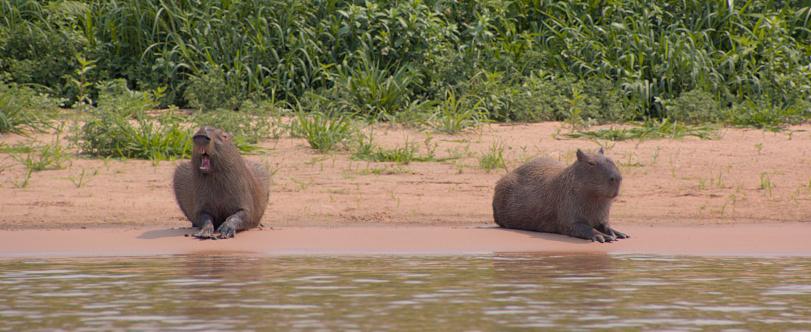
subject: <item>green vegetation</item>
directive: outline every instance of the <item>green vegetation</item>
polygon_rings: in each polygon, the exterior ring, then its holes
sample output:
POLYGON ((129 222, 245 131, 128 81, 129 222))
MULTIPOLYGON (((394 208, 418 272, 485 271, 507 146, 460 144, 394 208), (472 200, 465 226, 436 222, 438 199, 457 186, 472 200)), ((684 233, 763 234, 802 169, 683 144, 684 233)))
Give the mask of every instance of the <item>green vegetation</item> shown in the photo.
POLYGON ((168 121, 169 117, 165 116, 156 118, 142 114, 137 116, 135 120, 109 112, 98 111, 93 118, 87 120, 81 130, 79 145, 81 152, 92 156, 107 157, 148 159, 155 161, 173 158, 183 158, 191 155, 191 130, 182 127, 178 122, 168 121))
POLYGON ((31 145, 25 144, 21 144, 9 145, 4 143, 0 143, 0 153, 16 154, 21 153, 30 153, 34 151, 34 149, 31 145))
POLYGON ((86 169, 82 168, 79 174, 69 176, 68 179, 73 183, 76 188, 80 188, 87 184, 92 177, 98 175, 98 169, 94 169, 93 171, 87 171, 86 169))
POLYGON ((122 78, 94 85, 98 91, 98 107, 85 106, 84 123, 73 138, 81 153, 98 157, 135 158, 157 161, 175 158, 184 158, 190 156, 192 147, 191 138, 193 130, 190 126, 214 125, 232 133, 236 145, 244 152, 254 151, 257 140, 274 135, 278 129, 274 124, 272 116, 264 115, 257 105, 252 105, 252 112, 234 112, 225 110, 197 113, 191 117, 183 116, 174 108, 152 114, 148 112, 158 105, 158 100, 165 92, 160 88, 148 93, 130 90, 122 78))
MULTIPOLYGON (((292 1, 270 0, 209 1, 192 0, 170 1, 149 0, 80 2, 0 0, 0 81, 49 93, 82 110, 91 105, 111 109, 103 83, 122 78, 128 88, 149 95, 158 104, 207 110, 244 110, 247 104, 278 97, 279 102, 302 106, 301 111, 389 120, 399 119, 424 120, 441 131, 456 132, 483 120, 508 121, 566 120, 575 125, 595 123, 669 119, 690 125, 713 122, 773 129, 811 117, 811 5, 802 0, 700 1, 461 1, 292 1)), ((4 105, 10 103, 0 97, 0 131, 15 131, 37 121, 4 105)))
POLYGON ((764 172, 760 174, 760 190, 764 190, 768 195, 770 197, 772 197, 773 188, 775 187, 769 176, 768 172, 764 172))
POLYGON ((52 144, 40 146, 29 152, 24 155, 12 155, 12 158, 16 160, 26 168, 26 169, 34 172, 46 170, 61 169, 65 167, 65 163, 69 160, 69 156, 61 145, 58 140, 52 144))
POLYGON ((481 102, 471 105, 467 102, 466 97, 457 98, 453 91, 448 91, 443 101, 438 104, 437 109, 431 122, 433 126, 436 130, 450 134, 454 134, 460 132, 465 129, 477 125, 482 117, 480 113, 480 106, 481 102))
POLYGON ((333 150, 340 144, 344 144, 351 137, 355 130, 350 120, 343 116, 337 116, 317 112, 309 114, 299 111, 291 125, 291 135, 305 138, 311 147, 321 152, 327 152, 333 150))
POLYGON ((503 154, 504 148, 503 144, 499 143, 493 143, 490 148, 488 152, 484 153, 479 159, 479 163, 480 167, 488 172, 498 168, 502 168, 506 170, 506 164, 505 159, 503 154))
POLYGON ((192 116, 191 121, 196 127, 207 126, 213 126, 225 130, 233 135, 235 143, 239 146, 249 145, 258 143, 259 140, 267 138, 279 138, 285 129, 280 125, 281 120, 277 117, 265 112, 238 112, 226 110, 217 110, 218 111, 196 113, 192 116))
POLYGON ((359 149, 353 152, 352 158, 356 160, 361 160, 379 162, 395 162, 401 164, 408 164, 414 161, 430 161, 434 160, 434 155, 427 155, 423 156, 419 154, 417 145, 411 142, 406 141, 403 146, 391 149, 387 149, 368 144, 370 145, 361 144, 359 149))
POLYGON ((23 133, 27 130, 40 130, 47 126, 51 113, 57 106, 55 101, 43 94, 37 92, 30 88, 13 84, 4 84, 0 81, 0 134, 5 133, 23 133))
POLYGON ((702 139, 713 139, 716 135, 716 129, 710 125, 686 125, 682 123, 673 122, 666 119, 659 121, 653 120, 647 121, 640 126, 627 128, 616 128, 602 129, 594 131, 578 131, 564 135, 573 138, 581 138, 600 139, 614 141, 619 141, 633 139, 679 138, 690 136, 696 137, 702 139))
POLYGON ((417 173, 412 170, 407 168, 399 165, 395 166, 390 166, 376 167, 361 169, 358 173, 362 175, 385 175, 408 174, 412 175, 417 173))
POLYGON ((61 136, 64 128, 61 126, 57 128, 57 132, 51 144, 33 146, 26 149, 18 149, 22 153, 10 155, 12 158, 24 166, 25 172, 23 179, 14 182, 15 186, 19 188, 23 188, 27 187, 33 172, 37 172, 47 170, 61 169, 65 168, 70 156, 61 143, 61 136))
POLYGON ((420 154, 418 145, 406 139, 402 146, 389 149, 377 146, 373 141, 373 132, 368 135, 359 135, 353 145, 352 159, 379 162, 395 162, 401 164, 408 164, 412 162, 442 162, 462 158, 460 154, 449 151, 450 156, 438 158, 435 152, 437 145, 433 143, 431 135, 424 141, 425 149, 427 150, 425 154, 420 154))
MULTIPOLYGON (((347 147, 358 160, 398 162, 439 161, 430 146, 424 156, 413 142, 387 150, 359 136, 356 121, 387 121, 454 134, 488 121, 565 121, 572 129, 567 137, 612 140, 694 137, 711 139, 721 124, 774 130, 811 119, 811 8, 806 1, 623 1, 392 1, 248 0, 226 1, 178 0, 88 1, 0 1, 0 133, 25 133, 49 128, 56 106, 74 107, 69 118, 79 120, 71 139, 80 152, 92 156, 159 160, 188 157, 193 126, 212 125, 230 131, 241 151, 254 151, 259 140, 289 134, 305 138, 313 149, 324 152, 347 147), (636 122, 639 126, 588 131, 590 124, 636 122), (284 125, 280 115, 292 108, 293 120, 284 125), (177 107, 195 109, 190 116, 177 111, 177 107)), ((494 146, 479 162, 487 170, 503 167, 503 147, 494 146)), ((3 146, 0 150, 28 155, 33 169, 43 149, 24 150, 3 146)))

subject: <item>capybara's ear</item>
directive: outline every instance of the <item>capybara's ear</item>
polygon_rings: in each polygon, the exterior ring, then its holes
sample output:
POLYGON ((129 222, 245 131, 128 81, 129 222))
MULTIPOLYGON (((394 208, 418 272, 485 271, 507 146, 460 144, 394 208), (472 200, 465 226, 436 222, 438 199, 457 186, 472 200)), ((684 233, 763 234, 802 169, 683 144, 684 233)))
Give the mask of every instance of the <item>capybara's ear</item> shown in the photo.
POLYGON ((588 158, 587 157, 580 149, 577 149, 576 155, 579 162, 586 162, 588 158))
POLYGON ((599 150, 598 151, 599 154, 604 155, 604 150, 602 146, 601 146, 599 150))
POLYGON ((223 131, 222 133, 222 137, 223 141, 228 142, 230 142, 231 138, 231 134, 227 132, 223 131))

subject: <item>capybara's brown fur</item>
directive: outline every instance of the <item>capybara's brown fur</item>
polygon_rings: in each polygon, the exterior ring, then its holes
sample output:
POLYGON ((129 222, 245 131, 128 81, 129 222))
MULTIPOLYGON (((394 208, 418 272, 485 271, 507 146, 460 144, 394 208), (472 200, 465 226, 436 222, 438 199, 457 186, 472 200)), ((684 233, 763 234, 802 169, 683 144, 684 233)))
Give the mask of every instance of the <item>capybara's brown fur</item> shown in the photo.
POLYGON ((244 160, 228 134, 219 129, 204 126, 194 136, 194 145, 191 161, 180 164, 175 170, 173 182, 174 191, 179 207, 194 226, 202 228, 195 236, 202 238, 214 238, 213 230, 217 229, 221 238, 233 237, 236 232, 255 227, 259 224, 266 208, 269 197, 269 179, 267 170, 260 164, 244 160))
POLYGON ((495 222, 503 228, 555 233, 602 242, 628 237, 628 235, 609 227, 609 211, 612 201, 618 194, 622 178, 619 171, 611 159, 606 158, 601 148, 598 153, 588 153, 577 150, 577 161, 568 167, 557 161, 547 158, 537 158, 519 167, 503 177, 496 185, 493 201, 493 210, 495 222))

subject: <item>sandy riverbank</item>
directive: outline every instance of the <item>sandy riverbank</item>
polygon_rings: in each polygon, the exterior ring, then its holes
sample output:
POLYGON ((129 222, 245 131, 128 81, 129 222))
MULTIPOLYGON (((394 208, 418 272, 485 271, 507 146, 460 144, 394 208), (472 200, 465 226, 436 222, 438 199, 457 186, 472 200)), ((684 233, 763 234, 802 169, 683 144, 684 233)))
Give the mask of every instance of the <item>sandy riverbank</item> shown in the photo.
MULTIPOLYGON (((495 144, 503 146, 508 170, 535 156, 547 156, 567 162, 574 160, 576 148, 595 149, 602 145, 622 170, 625 179, 619 197, 612 210, 612 221, 628 225, 676 225, 811 222, 811 124, 792 127, 777 133, 751 129, 721 129, 716 140, 689 138, 614 142, 564 138, 567 128, 562 123, 549 122, 524 125, 487 125, 465 133, 451 136, 379 125, 375 129, 375 143, 388 148, 401 147, 407 141, 416 144, 423 155, 432 149, 437 158, 455 157, 441 162, 415 162, 405 165, 352 160, 348 151, 322 155, 309 148, 303 139, 287 137, 260 142, 268 153, 247 157, 266 163, 274 173, 270 204, 263 220, 264 225, 271 227, 370 225, 433 225, 456 226, 492 224, 491 205, 493 185, 506 171, 498 169, 488 172, 479 167, 479 158, 495 144)), ((165 161, 157 164, 140 160, 108 160, 73 158, 66 169, 34 172, 26 188, 18 188, 13 184, 24 176, 24 168, 7 153, 0 153, 0 230, 106 228, 164 228, 189 226, 175 204, 169 183, 177 162, 165 161), (77 187, 76 180, 83 170, 87 174, 83 184, 77 187)), ((34 144, 24 137, 7 135, 0 137, 0 145, 34 144)), ((49 143, 53 136, 43 134, 32 137, 39 143, 49 143)))

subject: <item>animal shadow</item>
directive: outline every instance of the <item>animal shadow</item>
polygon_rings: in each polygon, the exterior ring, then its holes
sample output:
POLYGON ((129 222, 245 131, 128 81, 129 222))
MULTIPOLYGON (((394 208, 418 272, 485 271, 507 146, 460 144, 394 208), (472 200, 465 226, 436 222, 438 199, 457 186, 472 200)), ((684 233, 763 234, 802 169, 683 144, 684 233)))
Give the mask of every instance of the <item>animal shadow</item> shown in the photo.
POLYGON ((171 237, 183 237, 187 236, 193 232, 194 228, 173 228, 169 229, 158 229, 145 231, 145 232, 138 236, 138 239, 155 239, 171 237))

